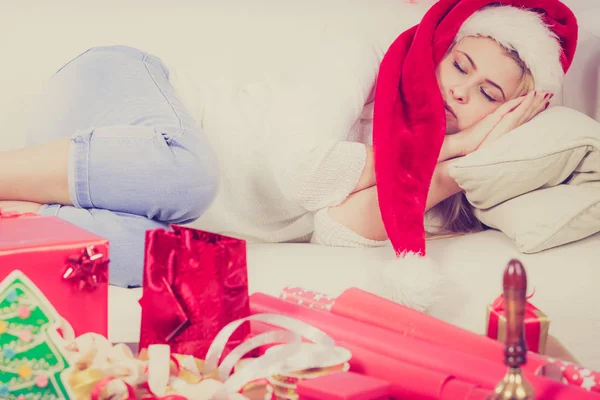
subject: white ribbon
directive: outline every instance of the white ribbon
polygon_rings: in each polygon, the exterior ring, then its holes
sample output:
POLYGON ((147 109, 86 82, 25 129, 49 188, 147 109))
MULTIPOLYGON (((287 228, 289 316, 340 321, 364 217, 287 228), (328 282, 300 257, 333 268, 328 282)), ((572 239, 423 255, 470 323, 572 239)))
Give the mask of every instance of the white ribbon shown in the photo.
MULTIPOLYGON (((66 334, 62 342, 65 353, 71 365, 84 362, 91 367, 103 370, 107 376, 114 376, 134 386, 147 380, 150 389, 157 397, 166 394, 168 385, 175 391, 167 393, 184 396, 191 400, 225 400, 246 399, 239 392, 248 384, 258 379, 265 378, 274 374, 288 372, 300 369, 327 366, 327 362, 335 348, 334 340, 324 332, 297 319, 275 314, 257 314, 229 323, 216 336, 207 352, 201 377, 216 374, 219 380, 206 378, 195 384, 188 383, 182 379, 170 376, 170 350, 168 345, 151 345, 148 349, 148 361, 138 360, 126 345, 120 344, 112 346, 106 338, 96 334, 89 333, 73 339, 72 330, 65 321, 60 328, 66 334), (243 324, 252 321, 262 322, 285 330, 275 330, 260 334, 245 341, 232 350, 219 365, 219 361, 233 333, 243 324), (262 346, 271 344, 280 344, 260 357, 251 360, 232 374, 232 370, 247 353, 262 346), (303 338, 313 343, 302 343, 303 338)), ((198 372, 192 359, 182 361, 181 366, 192 372, 198 372)))
POLYGON ((157 396, 162 396, 166 393, 166 389, 169 383, 170 373, 170 360, 171 355, 169 346, 165 345, 152 345, 148 347, 148 356, 149 360, 148 369, 148 384, 151 391, 153 393, 157 396))
MULTIPOLYGON (((255 380, 267 377, 273 374, 288 370, 286 363, 288 359, 301 357, 306 365, 316 367, 323 365, 324 361, 329 357, 335 344, 332 338, 322 331, 297 319, 275 314, 258 314, 234 321, 224 327, 214 339, 206 355, 203 374, 208 375, 217 374, 220 384, 215 383, 213 388, 217 390, 208 397, 200 397, 193 395, 190 400, 230 400, 234 398, 240 398, 239 392, 249 383, 255 380), (223 360, 220 366, 218 363, 232 334, 244 323, 250 321, 263 322, 273 326, 288 329, 266 332, 245 341, 232 350, 223 360), (231 374, 232 368, 249 352, 264 345, 284 343, 278 348, 250 361, 242 368, 231 374), (302 337, 315 343, 310 352, 302 342, 302 337)), ((192 385, 181 381, 172 382, 172 386, 184 395, 202 392, 201 388, 207 386, 202 382, 192 385)))

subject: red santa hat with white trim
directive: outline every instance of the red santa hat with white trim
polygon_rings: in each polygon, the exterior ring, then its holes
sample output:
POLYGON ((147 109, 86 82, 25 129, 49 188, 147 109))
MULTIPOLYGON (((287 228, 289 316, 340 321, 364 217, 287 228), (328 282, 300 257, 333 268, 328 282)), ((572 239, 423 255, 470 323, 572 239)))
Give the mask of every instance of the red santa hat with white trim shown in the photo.
POLYGON ((401 34, 392 44, 384 56, 379 71, 375 97, 373 132, 376 177, 380 209, 386 231, 394 249, 401 262, 395 261, 384 269, 381 278, 386 291, 385 296, 419 310, 426 310, 431 303, 442 279, 434 261, 426 256, 424 216, 429 188, 446 130, 444 105, 434 70, 453 43, 467 36, 490 37, 508 49, 515 50, 531 72, 536 90, 553 92, 560 89, 563 77, 571 65, 577 45, 578 29, 576 18, 570 9, 558 0, 440 0, 429 9, 419 24, 401 34))

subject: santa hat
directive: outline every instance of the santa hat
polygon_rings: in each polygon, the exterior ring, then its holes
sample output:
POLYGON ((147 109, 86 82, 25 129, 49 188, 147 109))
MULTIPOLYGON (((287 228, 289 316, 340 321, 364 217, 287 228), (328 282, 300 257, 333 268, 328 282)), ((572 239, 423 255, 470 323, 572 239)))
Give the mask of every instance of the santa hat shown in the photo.
POLYGON ((536 89, 553 91, 560 88, 562 78, 570 66, 576 49, 578 30, 576 19, 570 9, 557 0, 440 0, 429 9, 420 23, 402 34, 394 41, 386 53, 380 66, 375 96, 373 138, 377 186, 380 209, 386 231, 396 253, 402 262, 395 261, 384 269, 382 279, 387 291, 386 296, 417 309, 424 310, 429 306, 442 279, 433 261, 426 257, 424 214, 430 184, 445 134, 446 126, 444 105, 435 74, 436 67, 454 42, 466 36, 490 37, 509 49, 515 50, 532 73, 536 89))

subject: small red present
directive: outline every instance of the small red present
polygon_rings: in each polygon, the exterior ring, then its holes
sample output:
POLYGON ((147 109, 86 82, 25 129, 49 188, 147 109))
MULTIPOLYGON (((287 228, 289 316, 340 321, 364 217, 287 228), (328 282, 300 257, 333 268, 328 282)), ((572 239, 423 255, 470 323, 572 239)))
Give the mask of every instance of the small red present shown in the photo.
POLYGON ((298 385, 297 390, 299 400, 385 400, 390 399, 389 392, 391 384, 389 382, 352 372, 337 372, 339 373, 330 374, 311 379, 302 380, 298 385))
POLYGON ((34 214, 12 214, 0 213, 0 280, 3 280, 13 273, 22 273, 39 289, 62 317, 72 325, 75 335, 92 332, 107 336, 108 262, 109 245, 108 241, 58 218, 41 216, 34 214))
MULTIPOLYGON (((142 308, 142 316, 139 349, 147 348, 150 344, 168 344, 173 353, 192 355, 203 360, 213 340, 222 328, 232 321, 244 318, 249 315, 249 301, 245 241, 181 226, 173 225, 171 231, 160 229, 148 231, 146 235, 146 243, 143 288, 143 295, 140 301, 142 308)), ((225 349, 225 354, 244 340, 249 333, 249 327, 247 323, 234 333, 225 349)))
MULTIPOLYGON (((528 350, 542 354, 544 354, 547 340, 550 322, 549 318, 539 309, 528 301, 525 308, 524 321, 525 337, 528 350)), ((504 298, 501 294, 492 304, 487 306, 487 325, 486 333, 488 337, 504 342, 506 337, 506 319, 504 313, 504 298)))

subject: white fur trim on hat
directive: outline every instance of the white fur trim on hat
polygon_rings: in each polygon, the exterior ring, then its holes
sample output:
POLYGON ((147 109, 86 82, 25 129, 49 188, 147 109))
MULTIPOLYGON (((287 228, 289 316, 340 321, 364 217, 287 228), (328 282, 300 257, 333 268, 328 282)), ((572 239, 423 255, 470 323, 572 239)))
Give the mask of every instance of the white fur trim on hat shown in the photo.
POLYGON ((404 253, 398 258, 384 262, 377 276, 380 280, 374 292, 378 295, 413 309, 423 312, 427 311, 442 297, 442 285, 445 280, 438 264, 428 256, 411 253, 404 253))
POLYGON ((531 72, 534 80, 536 90, 556 92, 561 88, 564 72, 560 60, 562 50, 556 34, 543 21, 539 13, 511 6, 488 6, 472 14, 462 25, 456 38, 457 42, 464 37, 475 36, 490 37, 505 47, 517 51, 519 55, 531 72))

